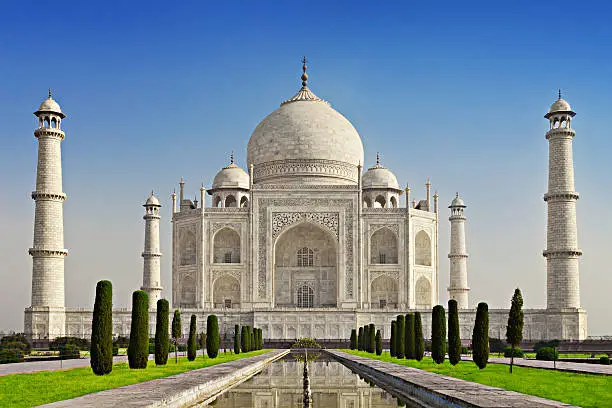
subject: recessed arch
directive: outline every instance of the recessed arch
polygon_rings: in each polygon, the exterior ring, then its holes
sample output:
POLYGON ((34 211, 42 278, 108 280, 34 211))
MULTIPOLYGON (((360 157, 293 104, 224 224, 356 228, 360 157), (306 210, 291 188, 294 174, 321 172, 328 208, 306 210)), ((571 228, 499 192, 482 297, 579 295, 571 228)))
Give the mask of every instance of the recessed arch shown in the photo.
POLYGON ((427 309, 431 308, 431 304, 432 290, 431 284, 426 277, 422 276, 417 281, 415 288, 415 295, 416 307, 422 309, 427 309))
POLYGON ((192 265, 196 264, 197 253, 196 248, 196 234, 192 231, 188 229, 184 228, 179 231, 179 242, 180 264, 181 266, 188 265, 192 265))
POLYGON ((398 206, 397 200, 395 196, 392 196, 390 199, 390 206, 393 208, 397 208, 398 206))
POLYGON ((373 233, 370 238, 370 264, 398 264, 398 242, 396 234, 390 229, 384 226, 373 233))
POLYGON ((229 227, 225 227, 215 233, 213 240, 213 263, 241 263, 241 247, 240 236, 237 231, 229 227))
POLYGON ((228 274, 224 274, 216 279, 213 284, 213 300, 215 308, 240 308, 240 282, 234 277, 228 274))
POLYGON ((335 307, 337 303, 338 273, 337 274, 338 248, 337 240, 332 232, 318 224, 306 221, 302 221, 287 228, 278 236, 273 248, 273 273, 274 301, 277 306, 286 307, 298 307, 296 293, 300 286, 307 284, 314 290, 313 307, 335 307), (305 258, 299 261, 298 253, 304 254, 305 258))
POLYGON ((234 195, 228 195, 225 200, 225 207, 237 207, 237 203, 236 199, 234 195))
POLYGON ((428 266, 432 266, 432 258, 431 239, 425 231, 421 230, 416 234, 415 239, 415 264, 419 265, 428 266))
POLYGON ((221 206, 222 200, 220 196, 219 195, 215 195, 213 199, 213 207, 219 208, 221 206))
POLYGON ((382 195, 378 195, 375 200, 374 205, 375 208, 385 208, 386 206, 386 201, 384 196, 382 195))
POLYGON ((381 275, 372 281, 371 285, 370 298, 372 308, 386 308, 384 307, 396 308, 398 303, 398 285, 396 280, 386 275, 381 275))
POLYGON ((240 201, 240 206, 241 208, 245 208, 248 207, 248 200, 247 196, 242 196, 241 200, 240 201))
POLYGON ((365 196, 364 199, 364 207, 367 208, 371 208, 372 206, 372 202, 369 196, 365 196))

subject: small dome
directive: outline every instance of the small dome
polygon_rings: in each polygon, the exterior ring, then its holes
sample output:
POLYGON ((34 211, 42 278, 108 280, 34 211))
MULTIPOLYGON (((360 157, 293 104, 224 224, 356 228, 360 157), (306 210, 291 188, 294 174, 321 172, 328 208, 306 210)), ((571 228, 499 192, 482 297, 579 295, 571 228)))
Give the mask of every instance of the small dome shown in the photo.
POLYGON ((159 200, 154 195, 152 191, 151 194, 146 201, 145 206, 161 206, 159 200))
POLYGON ((212 186, 212 190, 223 188, 242 189, 249 189, 249 175, 241 168, 235 164, 234 165, 233 160, 231 164, 221 169, 214 178, 212 186))
POLYGON ((449 207, 466 207, 463 200, 460 198, 458 193, 456 193, 456 196, 449 207))
POLYGON ((49 94, 48 98, 43 101, 40 105, 38 110, 35 114, 46 112, 57 113, 60 117, 64 118, 65 116, 62 111, 59 105, 52 97, 51 89, 49 90, 49 94))
POLYGON ((560 98, 552 104, 549 110, 549 113, 560 112, 567 112, 572 111, 572 110, 569 104, 566 100, 560 98))
POLYGON ((389 188, 399 190, 399 184, 394 174, 389 170, 381 165, 379 156, 377 153, 377 161, 376 165, 368 169, 362 177, 362 189, 385 189, 389 188))

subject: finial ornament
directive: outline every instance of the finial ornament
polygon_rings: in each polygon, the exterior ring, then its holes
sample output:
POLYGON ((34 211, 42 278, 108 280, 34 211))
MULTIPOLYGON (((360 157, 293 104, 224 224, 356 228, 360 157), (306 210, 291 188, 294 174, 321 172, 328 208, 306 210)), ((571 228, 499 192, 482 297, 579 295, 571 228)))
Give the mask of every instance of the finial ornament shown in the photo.
POLYGON ((380 166, 380 154, 381 153, 377 152, 376 161, 376 166, 380 166))
POLYGON ((456 193, 456 198, 460 197, 459 196, 459 194, 457 191, 456 193))
POLYGON ((306 87, 307 85, 308 76, 306 72, 307 68, 306 62, 307 62, 306 56, 305 55, 302 59, 303 66, 302 67, 303 73, 301 77, 303 87, 306 87))
POLYGON ((181 177, 180 182, 180 184, 184 184, 184 180, 183 177, 181 177))
POLYGON ((151 196, 154 196, 154 190, 151 190, 151 196))
POLYGON ((49 99, 52 99, 52 90, 50 87, 48 90, 48 95, 49 99))
POLYGON ((562 98, 561 90, 559 87, 558 92, 558 99, 561 100, 562 98))
POLYGON ((229 164, 234 164, 234 153, 232 150, 230 158, 231 163, 229 164))

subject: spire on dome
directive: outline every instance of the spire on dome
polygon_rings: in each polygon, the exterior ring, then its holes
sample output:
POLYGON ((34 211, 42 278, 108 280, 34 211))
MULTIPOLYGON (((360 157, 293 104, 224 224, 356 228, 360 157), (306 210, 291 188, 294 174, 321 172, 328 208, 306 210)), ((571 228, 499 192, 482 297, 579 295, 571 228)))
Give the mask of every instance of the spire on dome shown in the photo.
POLYGON ((376 161, 376 165, 379 166, 380 166, 380 156, 379 152, 377 152, 376 161))
POLYGON ((52 89, 50 88, 49 88, 48 92, 49 90, 48 95, 49 99, 52 99, 52 89))
POLYGON ((303 72, 301 76, 302 86, 298 93, 291 98, 281 103, 281 106, 288 103, 299 101, 306 101, 323 102, 327 103, 327 102, 319 98, 309 89, 307 85, 308 79, 308 74, 306 73, 307 67, 306 63, 307 61, 305 55, 302 59, 302 70, 303 72))
POLYGON ((558 92, 558 100, 561 100, 562 98, 561 90, 559 87, 558 92))

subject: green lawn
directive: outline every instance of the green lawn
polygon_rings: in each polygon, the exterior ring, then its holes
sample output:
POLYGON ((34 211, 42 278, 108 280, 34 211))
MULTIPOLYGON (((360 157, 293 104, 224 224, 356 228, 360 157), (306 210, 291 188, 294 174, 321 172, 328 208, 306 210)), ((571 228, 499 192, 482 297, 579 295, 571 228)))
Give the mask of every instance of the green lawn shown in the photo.
POLYGON ((90 367, 72 369, 60 371, 48 371, 29 374, 21 374, 9 375, 0 377, 0 407, 29 407, 72 398, 91 393, 164 377, 192 370, 266 353, 271 350, 259 350, 237 355, 220 353, 216 359, 198 356, 194 362, 189 362, 186 357, 179 357, 179 363, 176 365, 173 353, 169 356, 167 366, 155 366, 154 361, 149 361, 147 369, 137 370, 130 370, 127 363, 114 364, 112 374, 104 376, 95 376, 90 367))
POLYGON ((363 357, 371 358, 416 368, 465 380, 550 399, 584 407, 595 407, 612 406, 612 376, 605 376, 585 374, 579 374, 542 369, 520 367, 514 366, 514 373, 510 375, 508 365, 500 364, 490 364, 484 369, 480 371, 472 361, 460 362, 457 366, 453 366, 446 360, 442 365, 437 365, 427 356, 421 361, 392 358, 388 352, 383 352, 382 356, 354 350, 341 350, 341 351, 363 357))

